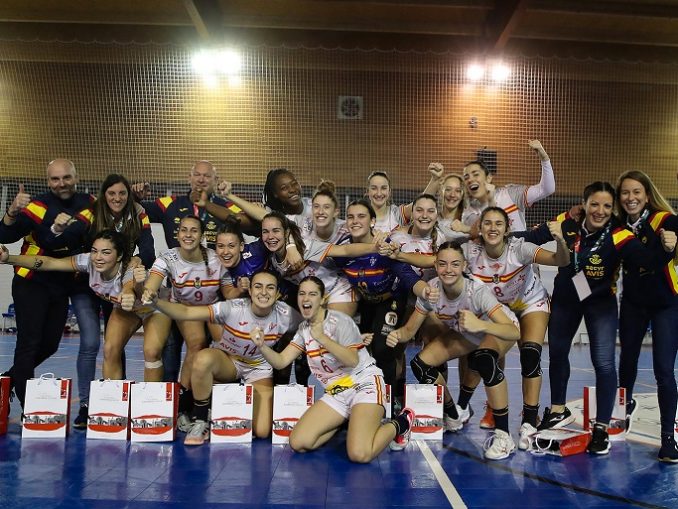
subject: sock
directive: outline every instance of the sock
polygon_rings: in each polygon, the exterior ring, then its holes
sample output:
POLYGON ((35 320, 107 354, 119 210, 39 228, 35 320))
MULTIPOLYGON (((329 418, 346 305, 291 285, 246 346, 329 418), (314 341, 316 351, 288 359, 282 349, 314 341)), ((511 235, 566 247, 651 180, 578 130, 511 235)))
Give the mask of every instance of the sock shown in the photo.
POLYGON ((206 422, 208 420, 209 402, 209 398, 204 400, 199 400, 195 399, 191 415, 191 419, 194 421, 197 420, 201 420, 206 422))
POLYGON ((463 409, 466 409, 475 390, 475 388, 472 388, 465 385, 461 385, 460 390, 458 401, 458 405, 463 409))
POLYGON ((508 407, 503 408, 495 410, 496 409, 492 409, 493 414, 495 422, 495 429, 499 429, 508 433, 509 428, 508 425, 508 407))
POLYGON ((454 400, 450 400, 450 401, 444 404, 444 413, 449 417, 453 419, 458 419, 459 417, 458 411, 457 411, 454 400))
POLYGON ((192 390, 184 387, 180 385, 179 396, 179 400, 178 409, 179 413, 188 413, 192 410, 194 400, 192 390))
POLYGON ((401 435, 409 431, 410 426, 409 421, 405 413, 402 413, 390 421, 396 429, 396 435, 401 435))
POLYGON ((448 367, 447 362, 446 362, 442 364, 436 367, 436 368, 447 383, 448 379, 448 367))
POLYGON ((538 416, 539 405, 533 406, 534 405, 523 404, 523 414, 522 423, 528 423, 536 428, 538 416))

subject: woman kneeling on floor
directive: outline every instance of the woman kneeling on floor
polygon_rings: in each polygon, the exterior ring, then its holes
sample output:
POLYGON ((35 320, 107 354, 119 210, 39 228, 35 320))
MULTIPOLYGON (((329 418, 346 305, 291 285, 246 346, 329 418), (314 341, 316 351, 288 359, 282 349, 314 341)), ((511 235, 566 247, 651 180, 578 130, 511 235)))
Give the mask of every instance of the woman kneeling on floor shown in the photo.
POLYGON ((347 450, 349 458, 354 462, 368 463, 383 451, 390 442, 392 450, 402 450, 407 445, 414 414, 410 409, 405 409, 394 419, 384 424, 380 423, 385 411, 385 387, 382 373, 366 349, 357 326, 349 316, 338 311, 326 309, 325 287, 321 280, 314 276, 308 276, 301 281, 298 292, 298 304, 304 319, 292 341, 280 354, 265 345, 263 331, 254 329, 251 334, 252 340, 269 363, 278 370, 288 365, 302 352, 307 355, 310 369, 325 389, 325 395, 305 412, 291 433, 289 446, 298 453, 315 450, 327 442, 348 419, 347 450))

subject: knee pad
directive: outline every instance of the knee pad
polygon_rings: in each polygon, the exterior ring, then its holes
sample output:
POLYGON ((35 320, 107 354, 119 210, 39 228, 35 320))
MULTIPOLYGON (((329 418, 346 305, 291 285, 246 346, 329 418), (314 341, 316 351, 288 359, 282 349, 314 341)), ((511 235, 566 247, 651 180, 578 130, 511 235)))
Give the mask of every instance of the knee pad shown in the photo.
POLYGON ((414 376, 420 383, 432 385, 436 382, 439 372, 436 367, 428 365, 421 360, 418 353, 411 361, 410 363, 414 376))
POLYGON ((542 375, 542 372, 540 364, 542 349, 542 345, 535 342, 525 342, 520 348, 520 355, 521 373, 524 378, 536 378, 542 375))
POLYGON ((480 374, 486 387, 492 387, 497 385, 504 380, 504 373, 498 363, 499 357, 499 353, 491 349, 481 348, 476 350, 469 355, 469 367, 480 374))
POLYGON ((144 363, 144 367, 147 369, 155 369, 163 367, 163 361, 161 360, 156 360, 158 361, 154 361, 150 362, 146 361, 144 363))

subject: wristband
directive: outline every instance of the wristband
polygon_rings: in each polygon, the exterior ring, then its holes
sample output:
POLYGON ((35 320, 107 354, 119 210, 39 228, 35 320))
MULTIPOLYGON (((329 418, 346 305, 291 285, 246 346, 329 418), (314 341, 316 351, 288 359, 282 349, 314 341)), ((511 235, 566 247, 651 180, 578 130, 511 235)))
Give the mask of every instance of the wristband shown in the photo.
POLYGON ((12 219, 13 219, 17 218, 18 214, 18 213, 13 215, 10 213, 10 209, 9 207, 6 211, 6 215, 12 219))

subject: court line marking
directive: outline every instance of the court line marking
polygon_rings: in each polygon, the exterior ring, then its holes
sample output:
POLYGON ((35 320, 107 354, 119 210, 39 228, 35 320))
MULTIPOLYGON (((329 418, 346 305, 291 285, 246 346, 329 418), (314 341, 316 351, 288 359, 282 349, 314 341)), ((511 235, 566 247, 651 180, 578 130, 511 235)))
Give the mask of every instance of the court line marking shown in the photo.
POLYGON ((535 473, 531 473, 520 469, 515 469, 508 465, 503 464, 499 462, 490 462, 469 452, 454 447, 448 444, 442 447, 457 454, 479 463, 484 463, 489 468, 514 474, 543 483, 570 490, 584 494, 615 502, 619 502, 648 509, 670 509, 666 506, 663 506, 639 500, 632 499, 619 495, 605 493, 571 483, 567 483, 546 477, 535 473))
POLYGON ((453 484, 437 459, 426 443, 420 440, 417 440, 413 442, 416 443, 430 467, 450 504, 453 509, 467 509, 466 505, 453 484))

